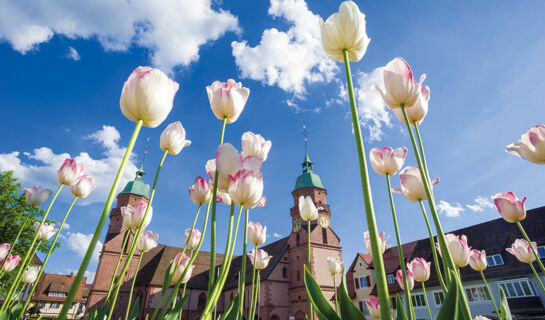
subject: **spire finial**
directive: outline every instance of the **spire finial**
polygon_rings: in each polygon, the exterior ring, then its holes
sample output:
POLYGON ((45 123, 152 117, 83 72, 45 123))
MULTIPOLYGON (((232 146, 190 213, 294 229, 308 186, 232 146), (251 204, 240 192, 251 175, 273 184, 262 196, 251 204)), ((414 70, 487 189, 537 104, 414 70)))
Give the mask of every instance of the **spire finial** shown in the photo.
POLYGON ((303 172, 308 172, 308 171, 312 172, 312 163, 308 155, 308 131, 305 129, 307 128, 306 125, 303 125, 303 131, 302 133, 304 137, 305 145, 305 156, 303 164, 302 162, 303 172))
POLYGON ((141 162, 140 171, 143 171, 143 167, 145 160, 146 156, 148 152, 150 140, 150 138, 148 137, 145 144, 144 149, 142 160, 141 162))
POLYGON ((305 155, 308 155, 308 131, 306 129, 306 125, 301 126, 303 127, 303 131, 302 133, 304 137, 305 145, 305 155))

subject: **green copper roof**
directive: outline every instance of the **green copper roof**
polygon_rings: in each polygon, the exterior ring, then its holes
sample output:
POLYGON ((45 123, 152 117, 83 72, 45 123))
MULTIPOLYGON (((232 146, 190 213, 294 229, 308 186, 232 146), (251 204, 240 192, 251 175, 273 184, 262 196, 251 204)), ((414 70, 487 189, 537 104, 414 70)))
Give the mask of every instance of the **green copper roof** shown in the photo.
POLYGON ((320 188, 325 189, 323 185, 322 184, 320 177, 316 174, 310 171, 306 171, 308 172, 305 172, 297 178, 296 183, 294 190, 301 188, 310 187, 316 187, 320 188))
POLYGON ((147 198, 149 198, 149 185, 145 184, 143 181, 144 172, 141 167, 141 169, 137 171, 136 176, 134 180, 127 183, 127 184, 121 193, 129 193, 138 195, 143 196, 147 198))

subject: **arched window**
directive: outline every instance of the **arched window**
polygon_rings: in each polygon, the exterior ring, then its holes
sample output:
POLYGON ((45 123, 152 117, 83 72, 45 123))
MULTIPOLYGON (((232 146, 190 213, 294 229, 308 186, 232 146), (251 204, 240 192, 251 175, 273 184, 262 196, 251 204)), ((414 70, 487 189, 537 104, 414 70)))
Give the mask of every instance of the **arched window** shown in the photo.
POLYGON ((300 235, 297 231, 296 236, 296 244, 299 245, 300 241, 300 235))
POLYGON ((282 272, 283 279, 284 278, 288 278, 287 269, 287 267, 283 267, 282 272))
POLYGON ((327 234, 327 230, 326 228, 322 228, 322 233, 323 243, 326 244, 328 243, 327 234))
POLYGON ((206 294, 203 292, 199 295, 198 300, 197 310, 200 310, 198 311, 204 310, 206 303, 206 294))

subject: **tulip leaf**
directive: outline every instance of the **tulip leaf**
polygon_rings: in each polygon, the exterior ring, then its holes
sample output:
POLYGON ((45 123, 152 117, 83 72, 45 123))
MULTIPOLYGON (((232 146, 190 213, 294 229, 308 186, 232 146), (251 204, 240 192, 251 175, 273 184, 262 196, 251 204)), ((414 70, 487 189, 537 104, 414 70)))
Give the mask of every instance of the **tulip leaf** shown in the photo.
POLYGON ((23 306, 22 306, 21 302, 18 302, 17 304, 10 309, 10 317, 11 319, 15 319, 19 318, 20 315, 22 311, 23 306))
POLYGON ((456 281, 454 275, 450 282, 448 287, 448 291, 441 307, 437 315, 436 320, 453 320, 458 319, 458 307, 459 293, 457 281, 456 281))
POLYGON ((317 314, 319 313, 326 317, 324 319, 335 320, 341 320, 329 302, 324 296, 319 286, 306 266, 305 265, 304 272, 305 272, 304 279, 306 290, 310 301, 316 310, 317 314))
POLYGON ((189 293, 187 293, 184 297, 177 302, 174 308, 169 312, 166 315, 163 319, 166 320, 176 320, 180 318, 180 314, 182 311, 183 306, 188 298, 189 297, 189 293))
MULTIPOLYGON (((339 288, 339 307, 341 318, 342 319, 365 320, 367 320, 363 314, 354 304, 350 298, 347 291, 346 286, 346 280, 344 271, 343 270, 341 280, 341 285, 339 288)), ((334 289, 337 290, 337 288, 334 289)))
POLYGON ((405 311, 403 307, 403 303, 399 295, 396 295, 396 320, 407 320, 407 317, 405 311))
POLYGON ((500 285, 500 312, 499 319, 502 320, 512 320, 512 316, 510 310, 505 293, 502 287, 500 285))
POLYGON ((94 320, 96 316, 97 312, 96 305, 92 306, 89 310, 89 312, 86 318, 84 319, 87 320, 94 320))
POLYGON ((169 288, 174 274, 175 268, 175 264, 174 262, 170 264, 165 273, 163 284, 162 286, 161 297, 164 297, 166 293, 167 288, 169 288))
POLYGON ((140 308, 140 297, 138 296, 132 308, 129 316, 129 320, 133 320, 137 318, 139 314, 140 308))
POLYGON ((237 295, 230 303, 228 307, 219 319, 222 320, 238 320, 242 319, 242 316, 240 308, 240 295, 237 295))
POLYGON ((9 319, 9 315, 7 310, 5 310, 1 312, 0 315, 0 320, 7 320, 9 319))
POLYGON ((108 302, 106 302, 102 308, 98 310, 98 311, 95 318, 93 319, 97 320, 101 319, 100 320, 104 319, 105 316, 107 312, 108 308, 108 302))

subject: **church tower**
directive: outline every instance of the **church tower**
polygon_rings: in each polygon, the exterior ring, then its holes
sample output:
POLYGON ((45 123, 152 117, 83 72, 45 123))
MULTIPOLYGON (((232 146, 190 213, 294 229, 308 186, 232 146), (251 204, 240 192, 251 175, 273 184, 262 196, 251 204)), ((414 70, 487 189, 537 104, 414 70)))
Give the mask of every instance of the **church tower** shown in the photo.
MULTIPOLYGON (((109 226, 102 250, 100 255, 95 277, 88 300, 87 306, 87 310, 96 305, 98 308, 102 307, 105 298, 107 294, 111 279, 115 269, 119 255, 122 249, 124 238, 128 236, 127 244, 124 251, 127 254, 132 240, 132 236, 122 223, 121 207, 129 205, 133 206, 141 201, 148 202, 149 194, 149 187, 143 181, 144 172, 142 166, 136 173, 135 179, 127 183, 124 189, 117 196, 117 200, 116 207, 111 210, 109 226)), ((140 254, 137 248, 125 277, 125 281, 120 290, 114 314, 115 320, 125 314, 118 313, 125 310, 126 305, 121 305, 127 301, 123 296, 128 294, 130 284, 128 280, 132 279, 135 273, 138 258, 140 254)), ((126 255, 125 254, 121 261, 117 274, 118 276, 124 264, 126 255)))
MULTIPOLYGON (((333 231, 330 226, 331 208, 326 201, 327 191, 323 185, 319 176, 314 172, 313 163, 309 158, 307 147, 305 147, 305 156, 302 165, 302 174, 298 177, 292 194, 294 202, 290 212, 292 223, 292 232, 290 236, 288 254, 290 265, 290 279, 291 285, 289 290, 290 308, 290 315, 294 315, 296 320, 303 320, 309 312, 309 303, 304 284, 304 265, 308 265, 308 253, 307 249, 308 239, 308 223, 301 218, 298 206, 299 196, 310 197, 319 210, 318 219, 310 222, 310 265, 312 274, 320 286, 326 298, 332 301, 334 294, 333 281, 327 267, 326 259, 330 256, 341 257, 340 239, 333 231)), ((335 283, 340 284, 341 275, 339 273, 335 283)))

